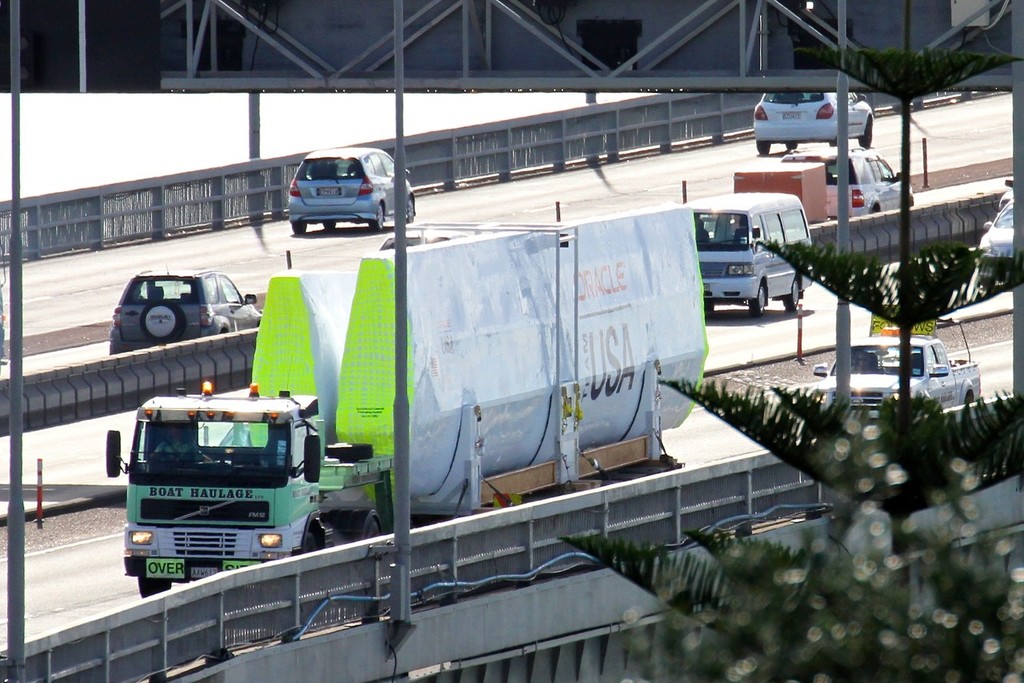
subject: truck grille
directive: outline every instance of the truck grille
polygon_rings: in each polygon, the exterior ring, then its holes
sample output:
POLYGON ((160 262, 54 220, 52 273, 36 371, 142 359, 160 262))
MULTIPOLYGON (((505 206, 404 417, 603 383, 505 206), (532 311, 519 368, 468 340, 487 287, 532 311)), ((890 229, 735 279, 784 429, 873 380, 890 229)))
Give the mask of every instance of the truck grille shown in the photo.
POLYGON ((181 556, 225 557, 229 558, 241 556, 238 546, 239 532, 230 530, 208 530, 173 530, 173 544, 176 555, 181 556))
POLYGON ((884 393, 877 391, 863 391, 853 390, 851 393, 851 405, 876 406, 880 405, 884 397, 884 393))
POLYGON ((270 520, 270 507, 268 501, 245 501, 195 500, 143 498, 140 505, 141 522, 161 522, 178 521, 198 523, 223 522, 238 522, 256 524, 264 524, 270 520))

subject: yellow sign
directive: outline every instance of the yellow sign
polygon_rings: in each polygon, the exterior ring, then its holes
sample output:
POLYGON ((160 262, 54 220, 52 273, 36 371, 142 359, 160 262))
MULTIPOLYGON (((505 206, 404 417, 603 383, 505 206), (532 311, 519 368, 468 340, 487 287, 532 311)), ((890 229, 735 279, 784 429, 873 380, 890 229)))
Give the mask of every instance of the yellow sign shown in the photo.
MULTIPOLYGON (((880 336, 885 334, 887 330, 897 330, 894 334, 898 334, 898 327, 897 325, 877 315, 872 315, 870 327, 870 336, 880 336)), ((931 320, 918 323, 911 329, 911 335, 934 336, 936 328, 936 320, 931 320)))

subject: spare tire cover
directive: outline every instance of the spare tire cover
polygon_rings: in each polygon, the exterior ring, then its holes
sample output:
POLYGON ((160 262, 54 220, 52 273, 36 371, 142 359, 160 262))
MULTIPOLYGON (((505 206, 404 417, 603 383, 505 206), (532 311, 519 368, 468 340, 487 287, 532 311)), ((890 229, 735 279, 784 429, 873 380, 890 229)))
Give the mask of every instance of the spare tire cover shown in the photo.
POLYGON ((185 316, 178 306, 163 304, 152 304, 143 309, 141 323, 143 332, 150 339, 161 342, 172 340, 180 336, 185 328, 185 316))

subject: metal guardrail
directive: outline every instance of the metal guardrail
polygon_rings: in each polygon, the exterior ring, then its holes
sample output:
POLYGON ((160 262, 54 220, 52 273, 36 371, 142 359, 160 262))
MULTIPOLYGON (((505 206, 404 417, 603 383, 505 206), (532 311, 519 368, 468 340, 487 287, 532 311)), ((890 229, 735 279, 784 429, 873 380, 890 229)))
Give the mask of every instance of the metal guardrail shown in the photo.
MULTIPOLYGON (((759 97, 748 92, 658 95, 439 132, 405 137, 406 161, 417 192, 446 191, 484 182, 505 182, 524 175, 559 172, 584 164, 612 162, 632 155, 666 153, 694 144, 712 144, 751 133, 751 112, 759 97)), ((140 180, 21 199, 24 258, 30 260, 79 251, 97 250, 147 240, 159 240, 189 232, 222 229, 285 219, 289 183, 304 153, 140 180)), ((5 262, 9 253, 11 201, 0 202, 0 262, 5 262)), ((867 97, 879 116, 895 111, 890 98, 870 93, 867 97)), ((919 105, 945 104, 972 96, 968 92, 953 96, 938 94, 919 105)), ((361 143, 394 152, 394 139, 361 143)))
MULTIPOLYGON (((243 646, 275 643, 302 628, 313 613, 310 631, 377 619, 382 607, 378 599, 391 591, 389 536, 304 556, 225 573, 94 620, 27 642, 25 682, 92 681, 103 683, 141 680, 185 663, 220 657, 243 646), (327 595, 335 599, 317 613, 327 595)), ((706 528, 723 519, 782 505, 816 505, 826 501, 822 486, 766 454, 692 470, 676 470, 638 480, 420 528, 412 532, 411 592, 429 597, 422 606, 436 606, 441 598, 459 599, 450 592, 428 590, 439 584, 480 581, 494 576, 522 574, 573 550, 560 537, 597 534, 639 542, 681 544, 686 529, 706 528)), ((560 569, 588 567, 584 559, 569 559, 560 569)))
MULTIPOLYGON (((755 95, 722 93, 653 96, 441 132, 405 137, 406 161, 417 191, 442 191, 482 182, 507 181, 523 174, 561 171, 579 164, 610 161, 641 152, 670 152, 675 145, 717 141, 750 128, 755 95)), ((182 233, 281 220, 286 217, 288 185, 304 153, 143 180, 22 199, 25 259, 31 260, 81 250, 95 250, 142 240, 158 240, 182 233)), ((0 203, 0 247, 8 254, 11 202, 0 203)), ((394 139, 362 143, 394 152, 394 139)))

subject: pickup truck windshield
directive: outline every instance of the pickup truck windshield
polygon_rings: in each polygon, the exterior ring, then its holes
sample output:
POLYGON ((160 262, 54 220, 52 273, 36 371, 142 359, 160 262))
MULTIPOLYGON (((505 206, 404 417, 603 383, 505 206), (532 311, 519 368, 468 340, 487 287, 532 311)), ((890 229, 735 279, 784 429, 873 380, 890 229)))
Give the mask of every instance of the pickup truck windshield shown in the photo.
MULTIPOLYGON (((898 346, 856 346, 851 349, 851 373, 856 374, 876 374, 899 375, 900 352, 898 346)), ((913 377, 922 377, 924 373, 924 357, 922 348, 916 347, 911 350, 911 373, 913 377)))

